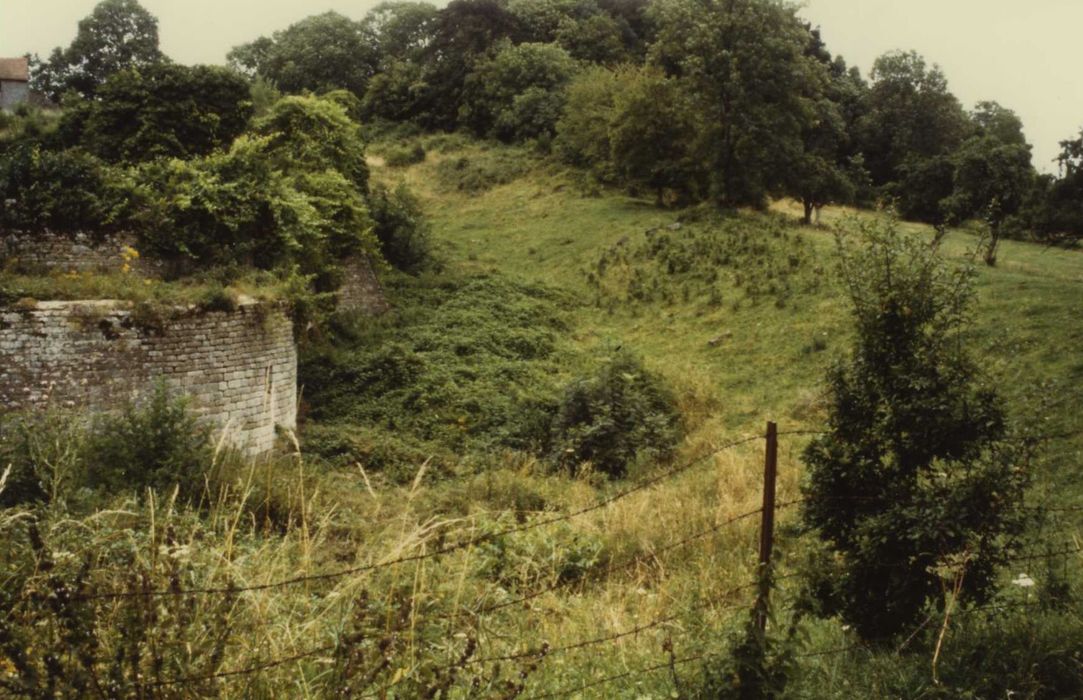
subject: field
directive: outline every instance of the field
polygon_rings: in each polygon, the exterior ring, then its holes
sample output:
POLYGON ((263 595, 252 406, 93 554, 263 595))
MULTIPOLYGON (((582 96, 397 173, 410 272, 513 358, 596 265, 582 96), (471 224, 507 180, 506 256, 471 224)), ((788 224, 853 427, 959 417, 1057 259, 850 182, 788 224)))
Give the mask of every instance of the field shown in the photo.
MULTIPOLYGON (((120 659, 136 641, 165 659, 144 683, 176 696, 313 697, 418 697, 694 697, 712 683, 725 685, 727 651, 747 621, 754 593, 765 422, 777 421, 780 437, 778 572, 772 633, 783 637, 799 594, 795 572, 809 545, 796 527, 804 445, 824 423, 823 376, 852 338, 847 307, 836 276, 836 237, 882 214, 827 209, 818 227, 797 227, 799 205, 779 201, 767 212, 666 211, 643 199, 598 187, 530 152, 428 136, 424 162, 397 168, 371 157, 373 179, 392 185, 403 180, 416 193, 428 217, 441 269, 385 280, 394 310, 388 319, 344 321, 338 343, 314 350, 301 371, 315 378, 306 398, 309 420, 292 455, 254 465, 224 453, 215 456, 216 499, 197 510, 163 494, 114 500, 92 514, 58 512, 38 523, 49 555, 29 539, 18 547, 44 562, 29 586, 46 598, 63 585, 77 591, 69 618, 43 619, 40 626, 75 651, 87 636, 77 622, 93 612, 120 659), (618 352, 633 354, 674 388, 685 434, 671 455, 641 458, 617 481, 586 468, 571 475, 517 445, 519 427, 501 397, 544 402, 618 352), (443 405, 360 406, 327 362, 343 366, 390 343, 425 366, 428 394, 448 397, 443 405), (498 345, 514 332, 525 364, 465 347, 482 340, 498 345), (462 340, 463 348, 426 344, 429 335, 462 340), (162 596, 109 594, 134 590, 171 590, 162 596)), ((1043 585, 1058 571, 1077 592, 1081 577, 1081 475, 1083 375, 1082 254, 1008 240, 996 268, 980 267, 971 348, 1019 421, 1039 421, 1047 441, 1031 501, 1054 509, 1033 538, 1035 551, 1078 551, 1029 561, 1004 575, 1003 609, 1038 601, 1008 580, 1025 573, 1043 585)), ((1021 690, 1055 649, 1078 642, 1083 626, 1077 601, 1066 610, 1011 616, 997 608, 954 619, 939 660, 943 687, 929 681, 930 648, 941 621, 916 633, 908 649, 863 649, 836 623, 805 619, 793 639, 794 697, 951 697, 952 680, 987 673, 990 687, 1017 672, 1021 690), (993 637, 1020 660, 1018 672, 998 669, 999 655, 978 661, 993 637)), ((952 230, 941 250, 952 263, 964 264, 979 241, 973 230, 952 230)), ((0 527, 15 534, 30 515, 11 511, 0 527)), ((388 353, 385 374, 414 366, 388 353)), ((931 229, 903 224, 913 236, 932 237, 931 229)))

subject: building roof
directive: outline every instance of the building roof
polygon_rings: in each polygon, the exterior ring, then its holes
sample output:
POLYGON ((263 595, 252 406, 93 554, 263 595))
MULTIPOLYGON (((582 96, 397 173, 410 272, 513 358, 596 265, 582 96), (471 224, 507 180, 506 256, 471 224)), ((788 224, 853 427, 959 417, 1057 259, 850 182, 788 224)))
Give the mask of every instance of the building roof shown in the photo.
POLYGON ((29 70, 28 59, 24 57, 16 58, 0 58, 0 80, 15 81, 29 81, 29 70))

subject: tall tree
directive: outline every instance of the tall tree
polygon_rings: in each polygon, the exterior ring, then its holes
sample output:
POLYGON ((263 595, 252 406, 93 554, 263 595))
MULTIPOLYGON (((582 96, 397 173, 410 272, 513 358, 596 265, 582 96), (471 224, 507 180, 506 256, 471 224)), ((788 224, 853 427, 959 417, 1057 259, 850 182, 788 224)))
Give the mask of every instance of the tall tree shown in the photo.
POLYGON ((955 156, 954 191, 944 206, 954 220, 960 220, 975 216, 981 216, 989 226, 990 239, 985 252, 985 261, 989 266, 996 263, 998 246, 1005 220, 1019 211, 1032 185, 1035 174, 1031 164, 1030 147, 1024 143, 1005 143, 994 136, 976 136, 964 143, 955 156))
POLYGON ((1026 139, 1024 134, 1022 121, 1014 111, 1005 107, 994 101, 980 101, 976 106, 970 117, 979 136, 992 138, 1004 144, 1027 145, 1026 139))
POLYGON ((275 32, 270 39, 264 37, 234 48, 227 56, 231 64, 250 75, 262 77, 274 83, 282 91, 292 93, 308 90, 317 92, 341 88, 349 90, 359 97, 364 94, 368 81, 377 70, 378 56, 376 49, 368 40, 363 25, 335 12, 328 12, 306 18, 281 31, 275 32))
POLYGON ((703 163, 695 157, 695 138, 698 128, 688 94, 677 81, 650 67, 621 71, 617 74, 618 86, 613 99, 613 112, 609 122, 608 139, 613 167, 620 179, 634 187, 654 192, 659 205, 678 204, 684 201, 702 199, 706 190, 703 163))
POLYGON ((803 220, 806 225, 812 223, 812 215, 826 204, 833 202, 849 202, 855 198, 856 191, 855 180, 861 179, 854 160, 853 143, 850 134, 858 116, 865 86, 858 72, 849 70, 841 57, 834 58, 827 49, 818 30, 806 25, 808 32, 808 44, 805 54, 819 67, 822 74, 822 92, 809 100, 810 119, 802 130, 802 150, 790 168, 787 189, 803 203, 803 220))
POLYGON ((858 137, 874 183, 879 186, 902 180, 904 164, 950 154, 971 134, 972 127, 960 103, 950 91, 945 77, 938 66, 929 67, 921 56, 915 52, 896 51, 882 55, 874 63, 867 99, 867 113, 859 122, 858 137))
POLYGON ((423 93, 418 109, 418 119, 430 128, 452 129, 456 126, 464 85, 468 76, 482 58, 490 54, 501 39, 514 39, 519 38, 521 23, 499 0, 452 0, 440 13, 432 38, 424 53, 424 65, 422 73, 423 93))
POLYGON ((459 115, 460 123, 480 135, 487 135, 506 140, 521 140, 552 134, 563 109, 565 98, 564 91, 576 68, 574 60, 560 47, 554 44, 525 43, 517 45, 504 43, 492 57, 481 61, 467 79, 459 115))
POLYGON ((1060 143, 1061 151, 1057 159, 1059 170, 1058 176, 1054 178, 1046 177, 1032 197, 1029 216, 1035 230, 1049 240, 1069 239, 1076 240, 1083 238, 1083 131, 1078 138, 1065 140, 1060 143))
POLYGON ((817 94, 820 88, 813 60, 805 55, 808 34, 791 6, 769 0, 659 0, 649 8, 659 34, 650 51, 652 60, 686 87, 701 127, 699 150, 711 175, 712 198, 724 205, 762 204, 768 194, 785 190, 788 170, 802 150, 802 132, 809 122, 808 98, 817 94))
POLYGON ((54 49, 49 59, 34 75, 35 87, 57 102, 67 90, 73 90, 85 97, 91 97, 110 76, 124 69, 140 68, 167 60, 159 49, 158 22, 137 0, 102 0, 87 17, 79 22, 76 38, 67 49, 54 49))
POLYGON ((367 13, 361 22, 361 29, 366 39, 374 48, 379 58, 381 67, 398 60, 416 60, 432 40, 439 13, 438 8, 430 3, 407 0, 396 0, 388 2, 382 2, 367 13))
POLYGON ((143 68, 122 71, 111 76, 99 90, 97 99, 87 104, 84 111, 69 111, 63 118, 81 121, 80 128, 70 129, 69 138, 78 131, 76 145, 82 145, 107 161, 134 163, 161 157, 188 158, 209 153, 216 148, 228 147, 246 127, 253 110, 248 83, 243 77, 223 67, 215 66, 190 67, 173 64, 159 64, 143 68))

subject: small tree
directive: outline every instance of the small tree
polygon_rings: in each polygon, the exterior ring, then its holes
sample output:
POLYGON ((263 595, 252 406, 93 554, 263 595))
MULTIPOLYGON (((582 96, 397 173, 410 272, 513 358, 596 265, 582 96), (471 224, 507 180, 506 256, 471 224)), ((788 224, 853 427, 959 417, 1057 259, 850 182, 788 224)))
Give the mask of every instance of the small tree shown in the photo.
POLYGON ((996 571, 1013 547, 1025 521, 1020 502, 1029 479, 1019 441, 1008 440, 1005 413, 997 394, 980 383, 976 368, 962 348, 962 334, 969 318, 972 268, 952 269, 921 241, 900 235, 894 223, 867 226, 867 245, 852 254, 842 248, 842 270, 853 307, 856 335, 852 355, 829 372, 829 430, 808 447, 803 457, 809 469, 803 518, 833 555, 815 589, 826 615, 838 614, 865 639, 888 639, 914 624, 929 601, 941 601, 947 577, 962 601, 981 601, 990 591, 996 571))
POLYGON ((998 246, 1004 221, 1018 212, 1032 186, 1035 175, 1032 167, 1029 144, 1004 143, 990 136, 969 139, 955 155, 954 192, 943 206, 953 219, 960 220, 976 215, 982 215, 989 227, 990 239, 984 258, 988 265, 995 266, 998 246))

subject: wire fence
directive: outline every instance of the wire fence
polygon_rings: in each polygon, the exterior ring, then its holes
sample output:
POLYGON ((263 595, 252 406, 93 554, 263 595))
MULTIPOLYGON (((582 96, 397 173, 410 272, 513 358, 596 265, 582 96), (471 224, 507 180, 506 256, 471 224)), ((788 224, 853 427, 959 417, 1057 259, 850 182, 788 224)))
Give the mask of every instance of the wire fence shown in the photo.
MULTIPOLYGON (((321 573, 306 574, 267 583, 242 586, 227 585, 185 589, 180 588, 112 591, 72 595, 71 601, 84 601, 173 596, 210 595, 234 596, 245 592, 277 589, 304 583, 333 580, 361 574, 388 567, 440 557, 504 537, 561 523, 595 512, 684 473, 723 452, 764 438, 760 435, 734 439, 577 510, 551 516, 472 537, 425 552, 400 556, 392 559, 321 573)), ((521 650, 460 659, 454 662, 427 667, 431 673, 449 672, 462 668, 532 661, 532 670, 555 656, 615 643, 680 621, 708 608, 718 611, 754 609, 749 601, 736 601, 731 598, 744 590, 763 589, 762 578, 718 592, 706 600, 611 633, 553 645, 546 642, 521 650)), ((558 578, 552 583, 523 593, 511 599, 434 615, 434 619, 453 620, 465 617, 476 619, 525 603, 562 588, 585 585, 597 577, 606 576, 658 561, 661 557, 758 515, 766 516, 763 506, 728 517, 662 546, 592 570, 577 578, 558 578)), ((342 652, 340 639, 280 657, 256 662, 239 668, 173 678, 141 681, 135 684, 145 689, 196 685, 256 675, 279 667, 342 652)), ((528 696, 535 699, 564 697, 632 678, 654 674, 708 658, 703 652, 677 658, 669 639, 669 660, 625 671, 568 687, 528 696)), ((1083 544, 1037 553, 1024 552, 1003 559, 1003 563, 1046 560, 1083 552, 1083 544)), ((849 653, 869 647, 856 643, 833 648, 812 650, 796 654, 797 658, 809 659, 849 653)), ((999 611, 1015 606, 1011 603, 997 603, 961 609, 955 615, 967 615, 989 610, 999 611)), ((777 436, 806 436, 823 434, 818 430, 778 431, 777 436)), ((799 498, 775 504, 772 513, 805 503, 805 499, 799 498)), ((366 697, 383 697, 397 685, 390 682, 366 697)), ((928 618, 912 632, 904 647, 930 622, 928 618)), ((1083 511, 1083 506, 1067 506, 1050 510, 1083 511)), ((779 581, 798 576, 792 572, 774 578, 779 581)), ((1066 435, 1060 434, 1050 439, 1061 439, 1066 435)), ((526 690, 521 686, 515 696, 526 690)))
POLYGON ((511 535, 529 531, 568 521, 602 509, 628 497, 688 471, 694 467, 730 449, 761 439, 761 436, 752 436, 730 441, 706 453, 690 459, 651 477, 582 508, 563 514, 553 516, 479 535, 454 544, 443 546, 427 552, 402 556, 380 562, 350 567, 330 572, 306 574, 272 582, 242 586, 216 586, 180 589, 106 591, 76 596, 74 600, 105 600, 132 597, 167 597, 201 595, 234 595, 247 592, 263 591, 354 576, 393 566, 436 558, 467 549, 511 535))

